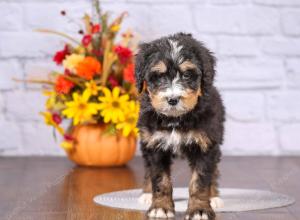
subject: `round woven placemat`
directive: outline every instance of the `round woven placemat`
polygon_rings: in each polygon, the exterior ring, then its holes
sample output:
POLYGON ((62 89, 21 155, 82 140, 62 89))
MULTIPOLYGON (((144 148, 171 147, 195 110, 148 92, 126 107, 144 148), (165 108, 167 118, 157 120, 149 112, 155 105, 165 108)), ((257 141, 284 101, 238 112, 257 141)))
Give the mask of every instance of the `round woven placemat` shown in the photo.
MULTIPOLYGON (((216 210, 216 212, 235 212, 255 210, 259 210, 272 208, 276 208, 286 206, 293 204, 295 200, 289 196, 273 192, 260 190, 250 189, 222 188, 220 190, 220 196, 224 202, 224 207, 216 210)), ((149 208, 148 205, 141 204, 137 201, 142 192, 140 189, 134 189, 132 190, 119 191, 108 193, 102 194, 94 197, 94 202, 100 205, 106 206, 114 208, 118 208, 130 210, 146 210, 149 208)), ((187 206, 188 192, 188 188, 173 188, 173 197, 175 204, 175 210, 178 212, 184 212, 187 206)))

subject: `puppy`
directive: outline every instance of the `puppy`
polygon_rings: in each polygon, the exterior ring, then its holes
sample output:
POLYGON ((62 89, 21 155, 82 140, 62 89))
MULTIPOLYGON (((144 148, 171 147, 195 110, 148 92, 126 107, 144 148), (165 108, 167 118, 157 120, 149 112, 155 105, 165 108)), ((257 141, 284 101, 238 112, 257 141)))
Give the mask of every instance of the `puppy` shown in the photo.
POLYGON ((215 219, 213 208, 222 206, 222 202, 218 196, 217 182, 218 174, 218 164, 221 154, 220 149, 223 139, 224 108, 219 93, 213 85, 215 73, 215 59, 210 51, 201 43, 193 38, 190 34, 179 33, 171 36, 164 37, 154 41, 140 45, 140 49, 136 57, 136 67, 135 72, 137 88, 141 94, 140 99, 140 111, 138 125, 140 132, 140 144, 145 166, 145 179, 143 193, 140 199, 152 203, 146 215, 155 218, 174 218, 174 203, 172 197, 172 187, 170 175, 170 168, 173 158, 179 155, 187 159, 192 172, 192 176, 189 185, 189 198, 186 219, 215 219))

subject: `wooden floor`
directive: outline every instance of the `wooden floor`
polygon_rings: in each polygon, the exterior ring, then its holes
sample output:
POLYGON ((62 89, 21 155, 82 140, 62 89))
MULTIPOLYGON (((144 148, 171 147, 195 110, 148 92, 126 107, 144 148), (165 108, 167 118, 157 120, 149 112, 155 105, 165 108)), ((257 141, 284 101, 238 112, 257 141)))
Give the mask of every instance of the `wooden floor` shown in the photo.
MULTIPOLYGON (((119 168, 87 168, 75 166, 65 158, 45 157, 29 157, 27 158, 0 158, 0 220, 8 219, 19 220, 59 220, 63 219, 78 220, 102 219, 106 220, 146 219, 145 214, 141 212, 124 211, 99 206, 94 204, 92 200, 95 195, 106 192, 141 187, 143 171, 142 158, 136 158, 125 167, 119 168)), ((221 166, 222 177, 221 182, 221 187, 231 187, 265 189, 288 194, 300 201, 300 157, 283 157, 279 158, 263 157, 224 157, 221 166)), ((217 214, 217 219, 222 220, 296 220, 300 219, 300 202, 288 207, 261 211, 221 214, 217 214)), ((176 161, 173 167, 174 186, 187 186, 190 175, 189 170, 184 161, 176 161)), ((175 219, 183 219, 183 214, 177 214, 175 219)))

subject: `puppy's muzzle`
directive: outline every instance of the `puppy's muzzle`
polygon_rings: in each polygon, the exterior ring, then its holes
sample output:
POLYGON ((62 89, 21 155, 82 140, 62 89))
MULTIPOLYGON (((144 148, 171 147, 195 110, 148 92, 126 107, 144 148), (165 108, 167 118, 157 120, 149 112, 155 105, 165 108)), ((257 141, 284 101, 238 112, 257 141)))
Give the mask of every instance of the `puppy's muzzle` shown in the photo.
POLYGON ((174 106, 175 106, 179 103, 180 97, 169 97, 171 98, 167 98, 167 101, 169 105, 174 106))

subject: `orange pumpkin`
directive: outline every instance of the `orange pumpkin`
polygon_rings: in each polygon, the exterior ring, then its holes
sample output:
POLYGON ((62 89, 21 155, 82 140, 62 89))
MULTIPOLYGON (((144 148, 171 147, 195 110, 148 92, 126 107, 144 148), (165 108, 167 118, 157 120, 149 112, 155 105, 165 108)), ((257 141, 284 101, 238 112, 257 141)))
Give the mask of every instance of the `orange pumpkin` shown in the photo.
POLYGON ((91 166, 109 167, 110 166, 120 166, 125 164, 132 159, 135 153, 136 147, 136 139, 134 136, 124 137, 120 135, 113 135, 105 133, 105 126, 101 125, 81 125, 75 126, 72 130, 71 135, 74 139, 73 149, 67 152, 69 159, 80 165, 91 166))

